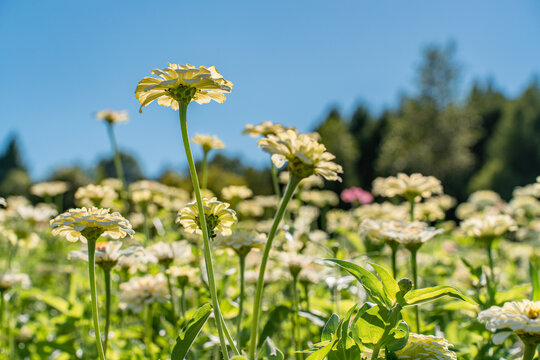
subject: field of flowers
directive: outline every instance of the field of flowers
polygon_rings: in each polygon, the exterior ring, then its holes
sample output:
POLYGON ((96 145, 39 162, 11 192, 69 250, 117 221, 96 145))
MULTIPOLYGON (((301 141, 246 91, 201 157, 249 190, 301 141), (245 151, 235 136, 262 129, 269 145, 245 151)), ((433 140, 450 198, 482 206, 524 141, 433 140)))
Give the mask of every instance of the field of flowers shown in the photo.
MULTIPOLYGON (((513 197, 508 203, 492 190, 476 191, 461 205, 444 193, 444 184, 432 176, 399 174, 375 180, 370 192, 354 186, 339 194, 323 189, 325 182, 339 181, 342 168, 321 142, 317 133, 302 134, 292 127, 269 122, 245 126, 245 134, 258 138, 258 147, 271 158, 274 195, 260 195, 245 186, 227 186, 217 195, 206 188, 208 154, 224 146, 216 135, 189 136, 188 104, 192 103, 224 102, 234 86, 213 67, 170 64, 167 68, 154 70, 137 84, 135 95, 142 109, 154 101, 178 112, 182 139, 193 187, 182 189, 147 180, 126 184, 118 150, 115 159, 117 177, 79 188, 74 195, 79 208, 62 209, 62 195, 68 190, 66 182, 36 183, 31 190, 38 203, 23 197, 0 197, 0 359, 107 359, 111 360, 166 359, 298 359, 405 359, 409 360, 492 359, 534 359, 540 342, 540 284, 536 254, 540 231, 540 181, 514 190, 513 197), (196 170, 191 146, 202 146, 204 157, 201 168, 196 170), (351 207, 339 208, 340 199, 351 207)), ((105 110, 95 114, 107 127, 112 145, 115 150, 114 125, 128 120, 127 113, 105 110)))

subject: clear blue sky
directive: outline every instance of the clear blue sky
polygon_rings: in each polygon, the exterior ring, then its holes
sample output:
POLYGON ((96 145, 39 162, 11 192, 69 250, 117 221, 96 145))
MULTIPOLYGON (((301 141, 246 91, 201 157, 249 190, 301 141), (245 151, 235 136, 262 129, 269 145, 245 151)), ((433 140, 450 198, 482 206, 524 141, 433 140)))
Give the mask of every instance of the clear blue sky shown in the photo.
POLYGON ((166 166, 185 167, 176 112, 153 103, 140 114, 134 92, 137 82, 154 68, 166 67, 168 62, 199 65, 215 65, 225 78, 234 83, 234 90, 223 104, 191 105, 188 114, 190 133, 216 134, 225 141, 228 154, 239 155, 253 165, 266 165, 267 157, 256 146, 256 140, 240 134, 245 124, 271 120, 311 131, 333 104, 349 115, 359 101, 376 111, 395 104, 401 91, 412 91, 422 48, 428 44, 454 40, 457 45, 457 59, 464 65, 463 89, 474 79, 493 78, 498 86, 512 96, 518 94, 540 70, 540 2, 499 0, 332 1, 303 0, 285 1, 146 1, 0 0, 0 42, 2 46, 0 61, 0 143, 3 147, 8 134, 18 132, 26 162, 34 179, 44 178, 57 166, 77 163, 88 167, 110 151, 104 125, 93 118, 93 113, 104 108, 127 109, 132 121, 116 128, 120 147, 137 155, 146 174, 154 177, 166 166))

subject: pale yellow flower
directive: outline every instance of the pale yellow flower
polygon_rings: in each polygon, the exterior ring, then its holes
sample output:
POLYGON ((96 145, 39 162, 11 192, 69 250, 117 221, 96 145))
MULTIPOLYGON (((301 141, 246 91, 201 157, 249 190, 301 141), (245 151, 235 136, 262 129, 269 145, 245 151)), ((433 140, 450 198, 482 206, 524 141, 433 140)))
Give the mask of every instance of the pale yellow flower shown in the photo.
POLYGON ((7 207, 7 201, 4 199, 6 198, 0 197, 0 206, 7 207))
POLYGON ((271 135, 258 141, 258 145, 266 152, 272 154, 272 161, 277 168, 281 168, 288 161, 289 171, 297 177, 302 179, 314 174, 320 175, 328 180, 342 180, 337 174, 343 172, 342 167, 334 162, 335 156, 326 151, 326 147, 313 138, 306 134, 299 134, 293 130, 286 130, 275 135, 271 135))
POLYGON ((427 227, 425 223, 419 222, 414 222, 412 223, 405 223, 401 226, 394 226, 381 231, 382 236, 389 238, 402 244, 406 247, 416 248, 435 237, 435 236, 444 232, 444 229, 436 229, 432 227, 427 227))
POLYGON ((226 99, 224 93, 228 93, 232 90, 233 84, 222 77, 214 66, 207 67, 201 66, 198 68, 192 65, 183 65, 169 64, 169 68, 152 70, 151 74, 159 76, 159 78, 145 77, 139 82, 135 91, 135 96, 139 101, 141 105, 140 112, 142 112, 142 108, 157 99, 159 104, 163 106, 171 107, 175 110, 179 110, 179 102, 188 103, 194 101, 200 104, 204 104, 214 100, 222 104, 226 99))
POLYGON ((121 190, 123 186, 122 181, 116 178, 106 178, 101 181, 101 185, 110 187, 114 189, 115 190, 121 190))
POLYGON ((281 264, 288 268, 292 276, 297 276, 303 268, 307 267, 308 265, 312 263, 313 259, 309 256, 294 252, 278 252, 278 258, 281 264))
POLYGON ((280 124, 275 124, 270 121, 266 121, 262 123, 257 125, 247 124, 242 134, 248 134, 253 137, 261 136, 266 137, 269 135, 275 135, 287 129, 280 124))
POLYGON ((169 243, 159 242, 156 243, 147 248, 147 252, 155 257, 160 264, 167 266, 176 259, 178 259, 185 263, 193 261, 194 259, 191 246, 187 241, 177 241, 170 244, 169 243))
POLYGON ((5 273, 0 273, 0 293, 3 297, 3 292, 9 290, 14 286, 19 285, 24 288, 30 287, 31 283, 29 276, 25 274, 21 273, 15 273, 7 272, 5 273))
POLYGON ((237 206, 237 209, 240 214, 247 216, 258 217, 263 216, 264 212, 264 208, 261 204, 257 202, 258 201, 253 199, 251 200, 244 200, 240 202, 237 206))
POLYGON ((428 198, 435 194, 441 194, 443 190, 439 180, 432 176, 427 176, 417 173, 409 175, 400 172, 396 177, 376 178, 373 183, 373 194, 386 197, 403 196, 409 201, 414 201, 417 197, 428 198))
POLYGON ((98 119, 103 120, 109 123, 116 123, 127 122, 129 121, 129 117, 127 113, 127 111, 123 110, 122 111, 118 111, 107 109, 95 113, 95 117, 98 119))
POLYGON ((467 219, 460 224, 460 228, 464 231, 466 235, 479 238, 491 238, 501 236, 509 231, 515 230, 515 221, 508 215, 480 215, 467 219))
POLYGON ((329 190, 305 190, 301 192, 300 197, 302 201, 313 204, 316 206, 321 208, 327 206, 337 206, 339 203, 339 199, 338 195, 334 192, 329 190))
POLYGON ((65 193, 68 189, 67 183, 62 181, 54 181, 50 182, 44 182, 33 185, 30 190, 32 194, 44 198, 50 195, 50 197, 65 193))
POLYGON ((441 337, 422 335, 420 334, 410 333, 407 345, 402 349, 396 352, 398 359, 402 360, 457 360, 457 357, 455 353, 448 348, 453 346, 448 341, 441 337))
POLYGON ((71 209, 51 220, 50 224, 53 229, 51 234, 64 236, 69 241, 73 242, 80 240, 85 244, 88 236, 95 240, 100 236, 106 236, 115 239, 119 239, 128 236, 132 237, 134 233, 130 223, 117 212, 109 213, 110 209, 88 208, 84 208, 71 209))
POLYGON ((194 267, 188 266, 172 266, 165 272, 168 274, 177 279, 178 283, 182 286, 189 284, 194 284, 198 282, 199 278, 198 279, 199 273, 199 269, 194 267))
POLYGON ((239 256, 245 256, 253 249, 263 249, 266 242, 266 238, 264 234, 259 233, 240 230, 235 230, 232 234, 228 236, 218 237, 215 242, 215 246, 219 246, 232 248, 239 256))
POLYGON ((198 144, 202 146, 203 147, 203 151, 206 153, 213 149, 223 149, 225 148, 225 144, 216 136, 215 136, 196 134, 192 139, 193 142, 198 144))
MULTIPOLYGON (((231 228, 237 221, 236 213, 231 209, 229 209, 230 204, 218 201, 216 197, 209 199, 206 198, 202 199, 206 222, 211 237, 215 237, 215 235, 220 234, 226 236, 232 234, 231 228)), ((200 227, 199 214, 197 202, 192 202, 187 204, 184 208, 179 211, 176 222, 181 224, 188 232, 202 234, 200 227)))
POLYGON ((118 198, 116 191, 111 187, 104 185, 98 185, 90 184, 90 185, 79 187, 75 193, 74 197, 78 205, 88 207, 95 206, 99 207, 103 205, 109 205, 113 201, 118 198))
MULTIPOLYGON (((118 241, 101 241, 96 243, 95 254, 95 263, 106 268, 111 268, 117 264, 122 257, 140 256, 145 249, 139 246, 134 246, 121 250, 122 242, 118 241)), ((68 255, 68 259, 79 259, 84 261, 88 261, 88 251, 85 249, 81 251, 71 251, 68 255)))
POLYGON ((225 187, 221 190, 223 198, 226 200, 230 201, 234 199, 238 199, 241 200, 246 199, 252 196, 253 195, 253 191, 246 186, 244 185, 231 185, 226 187, 225 187))
POLYGON ((145 307, 145 305, 152 304, 156 302, 165 302, 168 296, 168 290, 166 277, 162 273, 155 275, 147 275, 143 277, 133 277, 128 282, 120 284, 121 293, 120 298, 121 304, 121 308, 127 308, 132 310, 135 312, 141 312, 145 307))
POLYGON ((493 343, 500 344, 514 331, 519 337, 523 336, 527 338, 535 338, 540 342, 540 301, 532 301, 525 299, 520 301, 506 302, 502 307, 494 306, 479 313, 478 317, 478 321, 484 323, 487 329, 493 332, 500 330, 508 330, 496 334, 493 338, 493 343))

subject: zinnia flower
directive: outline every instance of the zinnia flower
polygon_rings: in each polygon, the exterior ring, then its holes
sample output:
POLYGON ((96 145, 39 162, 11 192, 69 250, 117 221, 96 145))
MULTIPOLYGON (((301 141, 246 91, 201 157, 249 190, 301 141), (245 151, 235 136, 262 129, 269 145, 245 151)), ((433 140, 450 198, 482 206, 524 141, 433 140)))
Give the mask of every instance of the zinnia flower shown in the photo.
POLYGON ((53 229, 51 234, 64 236, 69 241, 73 242, 80 240, 85 244, 89 236, 92 240, 96 240, 100 236, 107 236, 115 239, 119 239, 128 236, 132 237, 134 233, 129 222, 117 212, 109 213, 110 209, 88 208, 84 208, 71 209, 51 220, 50 224, 53 229))
POLYGON ((103 120, 109 123, 115 123, 126 122, 130 121, 128 116, 127 111, 123 110, 124 111, 116 111, 108 109, 106 109, 96 113, 95 116, 98 119, 103 120))
POLYGON ((399 226, 385 229, 381 231, 382 236, 384 236, 399 242, 407 248, 417 248, 437 235, 445 231, 442 229, 436 229, 432 227, 427 227, 425 223, 419 222, 414 222, 399 226))
POLYGON ((464 221, 460 225, 461 229, 469 236, 480 238, 491 238, 500 236, 507 232, 515 229, 515 221, 508 215, 482 215, 470 218, 464 221))
MULTIPOLYGON (((139 246, 134 246, 121 250, 122 242, 118 241, 104 241, 96 243, 95 256, 95 263, 104 268, 110 269, 116 265, 121 258, 133 256, 141 253, 145 250, 139 246)), ((88 253, 87 249, 82 251, 71 251, 68 255, 68 259, 79 259, 84 261, 88 261, 88 253)))
MULTIPOLYGON (((232 234, 231 226, 237 222, 236 212, 229 208, 230 204, 218 201, 216 197, 209 199, 206 198, 202 199, 206 222, 211 237, 215 237, 218 233, 225 236, 232 234)), ((178 214, 176 222, 181 224, 186 230, 192 233, 202 234, 200 226, 199 214, 197 202, 192 202, 187 204, 178 214)))
POLYGON ((163 302, 167 299, 168 293, 167 281, 165 276, 161 273, 156 275, 147 275, 143 277, 133 277, 128 282, 120 284, 121 294, 120 299, 122 308, 128 308, 136 312, 142 311, 147 304, 152 304, 156 302, 163 302))
POLYGON ((52 197, 64 193, 68 190, 68 186, 66 182, 60 181, 53 181, 51 182, 44 182, 33 185, 30 190, 32 194, 44 198, 48 196, 52 197))
POLYGON ((352 187, 342 191, 341 195, 341 199, 345 202, 349 203, 353 203, 357 202, 363 205, 367 204, 372 203, 374 199, 370 192, 366 191, 359 187, 352 187))
POLYGON ((493 332, 500 330, 507 330, 509 331, 498 332, 492 339, 495 344, 500 344, 513 332, 527 340, 536 339, 536 343, 540 342, 540 301, 532 301, 525 299, 520 301, 507 302, 501 307, 497 306, 493 306, 479 313, 478 317, 478 321, 484 323, 487 329, 493 332))
POLYGON ((152 102, 157 99, 159 104, 163 106, 171 107, 175 110, 179 110, 179 101, 188 104, 192 101, 202 104, 209 103, 212 99, 222 104, 226 99, 224 93, 228 93, 232 90, 233 84, 222 77, 214 66, 207 67, 201 66, 198 68, 192 65, 183 65, 169 64, 169 68, 152 70, 151 74, 159 76, 159 78, 145 77, 139 82, 135 91, 135 96, 139 101, 141 105, 140 110, 152 102))
POLYGON ((443 191, 442 186, 439 180, 432 176, 425 176, 416 172, 410 176, 400 172, 396 177, 376 178, 373 183, 373 194, 380 195, 386 197, 403 196, 409 201, 414 201, 417 197, 428 198, 435 194, 439 194, 443 191))
POLYGON ((275 135, 271 135, 258 141, 258 145, 266 152, 273 154, 271 158, 276 167, 281 168, 288 161, 289 171, 296 176, 301 179, 305 178, 311 175, 316 174, 323 176, 327 180, 342 180, 337 174, 343 172, 342 167, 332 161, 336 156, 326 151, 326 147, 313 138, 306 134, 299 134, 293 130, 286 130, 275 135))
POLYGON ((112 188, 108 186, 104 185, 99 185, 89 184, 89 185, 78 188, 74 196, 77 201, 81 206, 85 206, 89 207, 94 206, 100 207, 105 200, 110 202, 118 198, 116 191, 112 188))
POLYGON ((0 274, 0 294, 3 294, 4 291, 10 290, 13 286, 19 285, 24 288, 28 288, 31 284, 29 276, 25 274, 21 273, 11 273, 9 272, 7 273, 0 274))
POLYGON ((448 341, 441 337, 421 335, 421 334, 410 333, 407 345, 402 349, 396 352, 398 359, 417 360, 457 360, 457 357, 455 353, 448 348, 452 346, 448 341))
POLYGON ((259 233, 253 232, 243 231, 237 230, 231 235, 223 237, 218 237, 215 242, 215 246, 220 246, 232 248, 240 257, 245 257, 253 248, 259 249, 263 249, 266 241, 265 235, 259 233))
POLYGON ((286 130, 281 124, 275 124, 270 121, 266 121, 262 123, 257 125, 247 124, 242 134, 248 134, 253 137, 261 136, 266 137, 270 135, 275 135, 286 130))
POLYGON ((230 201, 236 198, 237 199, 242 199, 240 200, 246 199, 252 196, 253 194, 252 190, 247 187, 248 186, 242 185, 231 185, 226 187, 225 187, 221 190, 223 198, 226 200, 230 201))
POLYGON ((225 148, 225 144, 216 136, 215 136, 196 134, 192 139, 193 142, 198 144, 202 146, 203 147, 203 151, 206 153, 213 149, 223 149, 225 148))

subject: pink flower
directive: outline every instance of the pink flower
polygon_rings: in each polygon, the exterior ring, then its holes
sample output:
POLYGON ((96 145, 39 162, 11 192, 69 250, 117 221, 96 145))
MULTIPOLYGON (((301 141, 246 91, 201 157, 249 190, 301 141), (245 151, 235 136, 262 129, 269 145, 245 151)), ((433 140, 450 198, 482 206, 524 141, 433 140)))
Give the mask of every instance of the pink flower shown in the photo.
POLYGON ((344 202, 351 203, 359 202, 360 204, 365 205, 371 203, 374 199, 370 192, 364 190, 358 187, 352 187, 342 191, 341 198, 344 202))

